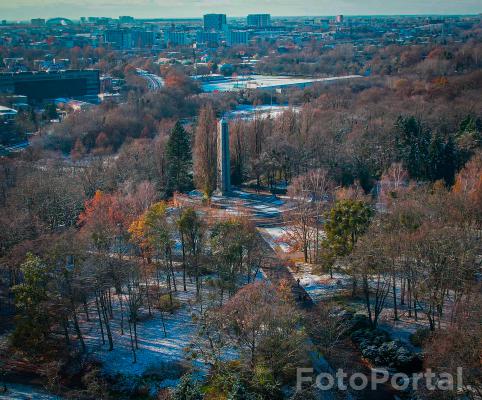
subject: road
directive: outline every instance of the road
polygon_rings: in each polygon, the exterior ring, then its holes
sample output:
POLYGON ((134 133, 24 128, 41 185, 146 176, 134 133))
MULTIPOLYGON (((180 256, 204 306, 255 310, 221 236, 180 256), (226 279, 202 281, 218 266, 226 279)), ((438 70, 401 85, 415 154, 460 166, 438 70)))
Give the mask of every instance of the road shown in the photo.
POLYGON ((24 142, 19 143, 11 146, 5 147, 5 150, 12 153, 21 151, 28 147, 29 146, 29 142, 28 141, 24 141, 24 142))
POLYGON ((147 71, 138 68, 136 71, 137 75, 143 78, 146 82, 149 90, 152 91, 160 90, 164 85, 164 80, 160 76, 153 74, 152 74, 147 71))

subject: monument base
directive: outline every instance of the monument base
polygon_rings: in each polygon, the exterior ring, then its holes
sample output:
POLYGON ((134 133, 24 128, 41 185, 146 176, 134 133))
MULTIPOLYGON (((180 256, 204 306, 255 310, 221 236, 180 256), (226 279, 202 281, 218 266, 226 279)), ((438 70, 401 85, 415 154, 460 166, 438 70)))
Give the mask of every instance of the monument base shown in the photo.
POLYGON ((231 190, 226 191, 222 191, 222 190, 217 189, 213 192, 213 196, 222 197, 228 197, 232 194, 231 190))

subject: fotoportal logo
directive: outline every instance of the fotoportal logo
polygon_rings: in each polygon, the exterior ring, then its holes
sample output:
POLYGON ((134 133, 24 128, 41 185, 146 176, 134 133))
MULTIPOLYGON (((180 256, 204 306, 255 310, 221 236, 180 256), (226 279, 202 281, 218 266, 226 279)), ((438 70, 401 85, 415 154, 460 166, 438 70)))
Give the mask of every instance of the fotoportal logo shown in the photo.
POLYGON ((384 385, 391 385, 394 390, 403 391, 425 389, 432 391, 438 390, 443 391, 451 391, 459 389, 463 387, 463 368, 458 366, 456 376, 449 373, 435 373, 430 369, 425 370, 424 372, 411 374, 399 373, 391 374, 387 369, 372 369, 370 374, 358 373, 348 374, 343 369, 339 369, 334 373, 323 372, 316 375, 313 368, 297 368, 297 379, 296 390, 301 391, 309 386, 314 386, 320 390, 325 391, 335 389, 345 391, 349 389, 355 391, 360 391, 368 389, 375 391, 384 385))

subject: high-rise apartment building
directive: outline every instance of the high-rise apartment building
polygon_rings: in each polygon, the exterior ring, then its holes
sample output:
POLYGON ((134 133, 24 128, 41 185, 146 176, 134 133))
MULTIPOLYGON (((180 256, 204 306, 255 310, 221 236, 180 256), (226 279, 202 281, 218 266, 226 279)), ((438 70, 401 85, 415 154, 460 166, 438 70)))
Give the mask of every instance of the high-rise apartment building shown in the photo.
POLYGON ((270 14, 251 14, 247 16, 247 25, 259 28, 270 26, 271 22, 271 18, 270 14))
POLYGON ((167 30, 168 31, 164 31, 164 40, 166 44, 178 46, 176 45, 184 45, 188 44, 188 37, 186 33, 186 32, 181 31, 167 30))
POLYGON ((204 28, 204 30, 209 31, 222 31, 226 30, 227 26, 227 21, 226 14, 207 14, 203 16, 204 28))
POLYGON ((249 38, 249 33, 248 31, 238 30, 231 30, 228 32, 227 39, 227 44, 230 46, 240 45, 244 45, 248 44, 249 38))
POLYGON ((154 45, 155 35, 153 31, 136 30, 132 30, 131 34, 132 42, 132 46, 135 48, 150 48, 154 45))
POLYGON ((104 39, 105 43, 110 44, 113 48, 118 49, 130 49, 132 46, 132 35, 130 30, 126 29, 109 29, 104 32, 104 39))
POLYGON ((217 46, 221 41, 221 36, 219 32, 214 32, 198 31, 196 34, 196 42, 200 44, 204 44, 217 46))

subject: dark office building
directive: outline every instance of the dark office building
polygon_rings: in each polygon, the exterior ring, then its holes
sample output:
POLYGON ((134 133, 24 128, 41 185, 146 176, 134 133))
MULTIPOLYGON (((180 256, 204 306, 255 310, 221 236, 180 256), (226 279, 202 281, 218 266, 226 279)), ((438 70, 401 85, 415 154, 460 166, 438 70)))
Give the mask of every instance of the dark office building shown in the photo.
POLYGON ((249 38, 249 31, 232 30, 228 32, 227 44, 230 46, 240 45, 244 45, 248 44, 249 38))
POLYGON ((271 18, 270 14, 251 14, 247 16, 247 25, 259 28, 270 26, 271 22, 271 18))
POLYGON ((151 31, 133 30, 131 33, 132 42, 132 46, 135 48, 151 48, 154 44, 155 34, 151 31))
POLYGON ((96 100, 100 90, 99 70, 66 70, 55 72, 33 72, 11 73, 0 73, 0 94, 6 94, 25 95, 31 103, 41 102, 45 100, 59 98, 59 97, 89 100, 96 100))
POLYGON ((33 18, 35 19, 31 19, 31 25, 36 26, 44 26, 46 24, 46 20, 42 18, 33 18))
POLYGON ((135 22, 135 18, 131 16, 119 16, 119 22, 122 23, 129 23, 131 24, 135 22))
POLYGON ((148 48, 153 46, 154 44, 155 35, 153 31, 136 30, 126 29, 111 29, 105 31, 104 36, 104 41, 109 44, 115 49, 126 50, 134 48, 148 48))
POLYGON ((204 30, 209 31, 222 31, 226 29, 227 25, 227 19, 225 14, 207 14, 203 16, 204 28, 204 30))
POLYGON ((104 35, 104 39, 105 43, 110 44, 113 48, 118 49, 128 49, 132 48, 132 35, 130 30, 126 29, 111 29, 105 31, 104 35))
POLYGON ((200 44, 206 44, 216 46, 220 43, 221 39, 220 38, 220 33, 216 32, 197 31, 196 36, 196 42, 200 44))
POLYGON ((17 111, 4 106, 0 105, 0 145, 7 145, 19 140, 16 133, 16 126, 15 119, 17 115, 17 111))

